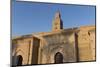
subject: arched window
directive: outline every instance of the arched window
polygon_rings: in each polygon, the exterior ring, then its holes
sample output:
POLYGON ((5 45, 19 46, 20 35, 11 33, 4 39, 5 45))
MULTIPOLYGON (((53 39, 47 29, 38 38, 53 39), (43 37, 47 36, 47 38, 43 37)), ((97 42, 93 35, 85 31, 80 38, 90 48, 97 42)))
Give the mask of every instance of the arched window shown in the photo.
POLYGON ((55 63, 63 63, 63 55, 59 52, 58 51, 55 55, 54 59, 55 61, 55 63))
POLYGON ((17 66, 21 66, 22 64, 23 59, 21 55, 18 55, 17 58, 16 62, 17 60, 17 66))

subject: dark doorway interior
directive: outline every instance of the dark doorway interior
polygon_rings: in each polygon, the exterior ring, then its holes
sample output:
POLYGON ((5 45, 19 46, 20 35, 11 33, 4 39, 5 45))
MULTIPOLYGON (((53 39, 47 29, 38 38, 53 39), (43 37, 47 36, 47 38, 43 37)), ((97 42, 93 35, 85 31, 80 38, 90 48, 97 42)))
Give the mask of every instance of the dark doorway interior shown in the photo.
POLYGON ((17 60, 17 66, 21 66, 22 64, 23 59, 21 55, 18 55, 17 58, 16 62, 17 60))
POLYGON ((63 63, 63 55, 59 52, 58 51, 55 55, 54 59, 56 64, 61 63, 63 63))

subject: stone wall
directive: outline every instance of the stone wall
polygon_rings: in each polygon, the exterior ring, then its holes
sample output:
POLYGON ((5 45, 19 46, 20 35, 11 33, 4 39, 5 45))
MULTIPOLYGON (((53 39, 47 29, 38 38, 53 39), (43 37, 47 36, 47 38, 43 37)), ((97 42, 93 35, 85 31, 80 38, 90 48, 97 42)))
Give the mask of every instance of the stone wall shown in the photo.
MULTIPOLYGON (((19 39, 15 40, 17 41, 17 43, 12 45, 18 45, 14 48, 16 49, 12 52, 16 52, 14 54, 14 56, 18 57, 16 56, 21 55, 23 59, 22 64, 23 65, 29 64, 29 57, 31 46, 32 43, 29 41, 33 41, 32 40, 28 38, 29 39, 25 39, 21 38, 23 39, 19 39)), ((16 59, 15 61, 17 61, 16 59)))
POLYGON ((90 33, 90 41, 92 54, 92 60, 96 60, 96 52, 95 54, 96 50, 96 42, 95 44, 96 39, 95 41, 96 37, 95 30, 91 30, 89 31, 90 33))
MULTIPOLYGON (((92 61, 93 59, 93 50, 95 53, 95 47, 92 45, 95 45, 95 41, 94 43, 95 39, 95 33, 90 32, 89 30, 92 30, 96 28, 94 27, 83 27, 82 29, 81 27, 78 33, 78 50, 79 54, 78 52, 79 56, 79 61, 92 61), (92 40, 94 42, 91 42, 91 38, 92 40)), ((94 55, 95 55, 95 54, 94 53, 94 55)))
POLYGON ((61 33, 54 34, 43 36, 43 37, 46 41, 47 44, 44 46, 43 47, 41 50, 42 52, 42 59, 41 57, 42 60, 40 64, 43 64, 54 63, 55 60, 54 59, 55 54, 58 52, 60 52, 63 56, 63 62, 76 62, 76 54, 75 49, 76 51, 75 46, 75 40, 74 33, 72 32, 59 32, 61 33))
POLYGON ((13 40, 16 41, 16 44, 13 43, 12 45, 16 45, 14 48, 12 53, 14 58, 14 63, 12 64, 16 65, 18 63, 15 61, 19 60, 15 58, 20 55, 21 57, 22 55, 23 60, 22 61, 22 65, 36 64, 38 63, 38 56, 39 42, 40 40, 38 38, 32 37, 28 37, 26 38, 20 38, 13 40))
POLYGON ((59 53, 63 56, 63 60, 61 61, 66 62, 70 62, 85 61, 89 61, 96 60, 95 47, 96 43, 95 45, 95 27, 93 26, 91 27, 84 27, 78 28, 64 29, 60 31, 44 33, 45 34, 38 35, 34 37, 35 36, 29 37, 21 37, 13 39, 12 48, 13 46, 12 51, 13 51, 12 54, 13 58, 14 56, 14 60, 13 64, 16 65, 16 57, 20 55, 21 55, 23 59, 22 64, 23 65, 40 64, 46 64, 55 63, 55 57, 57 53, 59 53))

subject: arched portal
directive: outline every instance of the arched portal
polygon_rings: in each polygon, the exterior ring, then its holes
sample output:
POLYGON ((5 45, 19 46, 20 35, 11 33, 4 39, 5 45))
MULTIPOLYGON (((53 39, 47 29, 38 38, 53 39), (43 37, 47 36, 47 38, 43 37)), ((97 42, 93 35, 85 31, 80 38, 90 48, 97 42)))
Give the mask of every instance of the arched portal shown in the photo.
POLYGON ((55 63, 63 63, 63 55, 59 52, 58 51, 55 55, 54 59, 55 61, 55 63))
POLYGON ((22 65, 23 57, 20 55, 18 55, 17 58, 16 62, 17 61, 16 65, 17 63, 17 66, 21 66, 22 65))

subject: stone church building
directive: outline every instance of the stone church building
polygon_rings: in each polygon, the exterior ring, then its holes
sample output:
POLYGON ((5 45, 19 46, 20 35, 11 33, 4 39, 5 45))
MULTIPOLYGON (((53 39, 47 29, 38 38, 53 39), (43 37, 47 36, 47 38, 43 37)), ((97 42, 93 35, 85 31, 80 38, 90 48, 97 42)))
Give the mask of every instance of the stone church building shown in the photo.
POLYGON ((89 26, 84 26, 73 28, 63 29, 63 22, 61 18, 60 12, 58 11, 57 11, 54 17, 54 18, 52 26, 52 31, 48 32, 42 32, 34 34, 34 33, 32 34, 19 36, 12 39, 12 65, 29 65, 40 64, 44 64, 61 63, 77 62, 86 61, 94 61, 96 60, 95 47, 96 43, 95 42, 96 37, 95 39, 95 25, 89 26))

